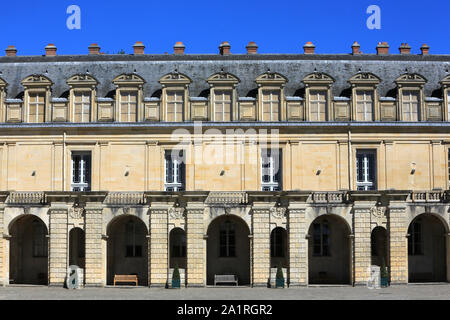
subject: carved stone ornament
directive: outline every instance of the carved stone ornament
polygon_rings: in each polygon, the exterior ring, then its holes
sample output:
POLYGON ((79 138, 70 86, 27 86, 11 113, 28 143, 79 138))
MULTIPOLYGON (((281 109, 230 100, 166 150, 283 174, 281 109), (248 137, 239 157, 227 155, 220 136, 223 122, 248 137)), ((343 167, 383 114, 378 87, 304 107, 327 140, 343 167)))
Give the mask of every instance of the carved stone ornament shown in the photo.
POLYGON ((384 217, 386 211, 386 207, 372 207, 371 210, 371 214, 375 217, 380 218, 384 217))
POLYGON ((280 219, 284 217, 286 212, 286 208, 282 207, 273 207, 269 209, 272 216, 273 217, 276 219, 280 219))
POLYGON ((172 207, 168 209, 168 213, 170 218, 175 219, 181 219, 183 218, 184 210, 186 210, 182 207, 172 207))
POLYGON ((84 209, 85 208, 79 207, 72 207, 70 208, 69 209, 69 216, 74 219, 78 219, 82 217, 84 209))
POLYGON ((30 206, 27 206, 23 207, 23 210, 24 214, 30 214, 31 210, 31 207, 30 206))

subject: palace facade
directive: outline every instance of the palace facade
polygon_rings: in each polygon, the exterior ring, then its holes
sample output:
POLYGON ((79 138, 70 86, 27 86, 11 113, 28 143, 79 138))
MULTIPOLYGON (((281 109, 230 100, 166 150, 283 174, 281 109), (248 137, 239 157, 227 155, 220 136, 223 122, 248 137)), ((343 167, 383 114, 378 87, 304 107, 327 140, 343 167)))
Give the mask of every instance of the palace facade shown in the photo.
POLYGON ((316 54, 313 43, 306 43, 303 54, 259 54, 255 43, 249 42, 246 54, 231 54, 229 42, 221 43, 218 54, 184 54, 184 44, 177 42, 173 54, 145 54, 142 42, 135 43, 133 54, 102 54, 97 44, 90 45, 88 55, 56 55, 56 45, 47 45, 44 56, 18 56, 15 47, 9 46, 0 61, 0 279, 4 285, 18 284, 64 285, 69 264, 83 268, 85 286, 111 286, 115 275, 137 275, 140 286, 169 286, 174 268, 179 267, 183 286, 214 285, 214 275, 236 275, 240 285, 261 286, 273 285, 277 266, 282 266, 288 285, 333 284, 364 285, 368 281, 370 265, 387 266, 390 284, 418 282, 448 282, 450 278, 450 55, 430 55, 428 45, 421 46, 421 54, 412 54, 408 44, 401 44, 399 54, 390 54, 388 43, 378 43, 376 54, 362 54, 356 41, 350 54, 316 54))

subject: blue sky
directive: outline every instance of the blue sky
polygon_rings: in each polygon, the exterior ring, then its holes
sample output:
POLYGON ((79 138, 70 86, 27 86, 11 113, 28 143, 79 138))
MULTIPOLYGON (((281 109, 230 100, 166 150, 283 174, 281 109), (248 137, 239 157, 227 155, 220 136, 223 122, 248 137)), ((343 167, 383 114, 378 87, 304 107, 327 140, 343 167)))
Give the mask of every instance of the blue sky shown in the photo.
POLYGON ((19 55, 44 55, 44 47, 49 43, 55 43, 59 54, 86 54, 90 43, 98 43, 104 53, 116 53, 122 49, 127 53, 131 53, 133 43, 141 40, 146 46, 146 53, 172 53, 175 41, 182 41, 186 46, 186 53, 217 53, 220 42, 229 40, 232 53, 245 53, 248 41, 256 41, 260 53, 302 53, 304 43, 312 40, 318 53, 348 53, 353 42, 358 41, 364 53, 374 53, 378 41, 387 41, 391 47, 391 52, 398 53, 398 48, 402 42, 407 42, 412 48, 412 53, 420 53, 419 47, 426 42, 431 48, 429 53, 450 54, 450 32, 448 22, 450 15, 450 0, 394 0, 382 1, 318 0, 314 1, 292 0, 240 0, 216 1, 212 0, 132 1, 63 0, 45 1, 27 1, 3 1, 0 12, 0 26, 3 31, 0 40, 0 56, 8 45, 15 45, 19 55), (66 26, 66 21, 69 16, 66 12, 67 7, 73 4, 81 8, 81 30, 69 30, 66 26), (378 5, 381 10, 381 30, 369 30, 365 24, 370 15, 365 10, 371 5, 378 5))

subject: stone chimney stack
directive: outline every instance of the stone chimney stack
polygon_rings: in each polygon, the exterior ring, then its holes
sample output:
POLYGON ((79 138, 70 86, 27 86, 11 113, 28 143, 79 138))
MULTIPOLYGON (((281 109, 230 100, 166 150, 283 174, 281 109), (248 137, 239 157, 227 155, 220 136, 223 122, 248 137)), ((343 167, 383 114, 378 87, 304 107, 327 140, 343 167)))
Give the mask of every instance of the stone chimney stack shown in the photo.
POLYGON ((46 56, 56 56, 56 53, 57 49, 55 45, 53 44, 48 44, 45 48, 46 56))
POLYGON ((100 48, 97 43, 94 43, 92 44, 88 47, 89 51, 89 55, 96 55, 100 53, 100 48))
POLYGON ((225 41, 226 42, 222 42, 219 47, 219 51, 220 55, 230 55, 230 50, 231 46, 230 46, 229 42, 225 41))
POLYGON ((360 50, 360 45, 355 41, 352 46, 352 53, 353 55, 357 55, 361 53, 360 50))
POLYGON ((185 48, 184 44, 182 43, 184 42, 176 42, 176 43, 173 48, 174 48, 174 54, 184 54, 185 48))
POLYGON ((428 45, 424 44, 423 44, 420 49, 421 49, 421 55, 429 55, 429 51, 430 47, 428 45))
POLYGON ((250 41, 246 47, 247 51, 248 56, 249 55, 254 54, 257 54, 257 51, 258 47, 255 42, 251 41, 251 43, 250 41))
POLYGON ((377 52, 377 55, 389 55, 389 46, 387 42, 379 42, 376 48, 377 52))
POLYGON ((411 52, 411 47, 406 43, 402 43, 400 47, 399 46, 399 50, 400 54, 410 54, 411 52))
POLYGON ((304 51, 304 54, 315 54, 315 45, 311 42, 307 42, 303 47, 304 51))
POLYGON ((134 51, 134 55, 139 55, 144 54, 144 50, 145 48, 144 44, 140 41, 137 41, 133 46, 134 51))
POLYGON ((6 55, 7 56, 11 57, 12 56, 16 56, 17 52, 17 50, 14 45, 10 45, 5 49, 6 55))

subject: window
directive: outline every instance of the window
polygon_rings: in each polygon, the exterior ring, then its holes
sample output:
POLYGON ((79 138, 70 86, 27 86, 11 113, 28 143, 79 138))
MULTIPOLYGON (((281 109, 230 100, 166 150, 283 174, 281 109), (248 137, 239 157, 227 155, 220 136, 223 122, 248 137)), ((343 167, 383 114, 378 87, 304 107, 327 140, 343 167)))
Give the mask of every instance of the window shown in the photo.
POLYGON ((449 91, 447 99, 447 101, 448 109, 447 107, 448 113, 448 119, 450 122, 450 91, 449 91))
POLYGON ((47 257, 48 255, 48 241, 46 235, 46 228, 44 224, 40 221, 35 219, 32 223, 33 241, 33 257, 47 257))
POLYGON ((327 100, 326 97, 326 91, 319 91, 311 90, 310 93, 310 121, 326 121, 327 116, 326 115, 327 100))
POLYGON ((359 121, 372 121, 373 119, 373 92, 371 91, 357 91, 356 96, 356 120, 359 121))
POLYGON ((137 226, 135 222, 136 221, 130 220, 126 225, 126 257, 142 257, 142 245, 138 244, 137 237, 138 239, 137 230, 137 226))
POLYGON ((231 121, 231 91, 218 90, 214 90, 214 120, 217 121, 231 121))
POLYGON ((185 188, 185 171, 184 150, 165 150, 165 191, 183 191, 185 188))
POLYGON ((422 222, 420 218, 414 221, 410 226, 408 232, 409 235, 408 240, 408 254, 411 255, 421 255, 423 254, 422 241, 422 222))
POLYGON ((330 256, 330 232, 329 225, 326 219, 322 221, 324 222, 318 223, 313 223, 313 256, 330 256))
POLYGON ((137 92, 124 91, 120 91, 120 121, 123 122, 136 122, 137 104, 138 98, 137 92))
POLYGON ((30 93, 29 96, 29 122, 44 122, 45 116, 45 94, 43 93, 30 93))
POLYGON ((236 248, 235 229, 235 224, 229 221, 225 221, 220 227, 219 244, 220 248, 219 253, 220 251, 220 257, 235 257, 236 255, 236 248))
POLYGON ((449 187, 450 189, 450 147, 448 150, 447 148, 448 156, 448 175, 449 187))
POLYGON ((410 91, 404 90, 402 94, 402 109, 403 121, 418 121, 419 117, 418 118, 420 104, 419 106, 419 99, 420 95, 418 91, 410 91))
POLYGON ((184 231, 180 229, 174 229, 173 231, 172 229, 171 240, 171 257, 178 258, 182 258, 186 257, 186 236, 184 231))
POLYGON ((281 160, 281 149, 261 149, 261 176, 262 180, 261 183, 262 187, 262 191, 278 191, 282 189, 281 182, 281 166, 280 168, 281 160))
POLYGON ((262 95, 262 103, 263 121, 277 121, 279 120, 280 98, 280 94, 278 90, 263 90, 262 95))
POLYGON ((271 257, 285 257, 285 252, 284 235, 284 231, 282 228, 278 227, 272 231, 271 236, 271 257))
POLYGON ((184 92, 182 91, 167 91, 167 113, 166 118, 168 122, 179 122, 183 121, 184 98, 184 92))
POLYGON ((356 154, 356 184, 357 190, 376 190, 376 155, 374 150, 358 150, 356 154))
POLYGON ((89 191, 91 190, 90 186, 91 182, 91 156, 90 152, 72 152, 72 162, 71 187, 72 191, 89 191))
POLYGON ((89 122, 90 120, 91 102, 91 93, 87 91, 85 92, 75 92, 74 95, 74 114, 73 116, 74 122, 89 122))

